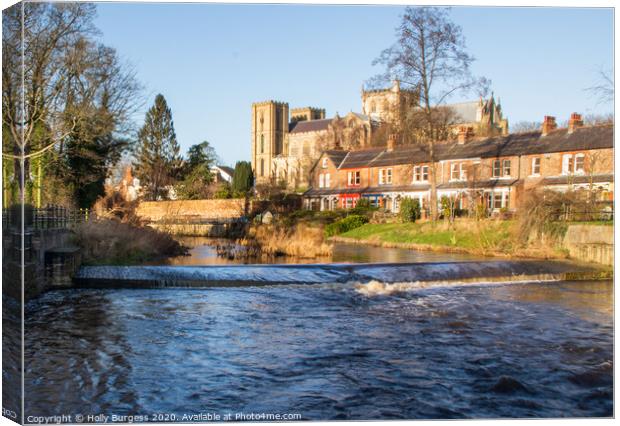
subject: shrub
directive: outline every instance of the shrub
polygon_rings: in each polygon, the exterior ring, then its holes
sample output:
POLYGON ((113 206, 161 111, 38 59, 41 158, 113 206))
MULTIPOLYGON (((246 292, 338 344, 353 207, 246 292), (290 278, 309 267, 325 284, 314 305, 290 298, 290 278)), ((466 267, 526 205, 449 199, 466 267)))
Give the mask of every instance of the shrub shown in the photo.
POLYGON ((368 217, 361 215, 350 215, 344 218, 326 226, 325 229, 325 236, 329 237, 340 234, 359 227, 365 224, 369 221, 368 217))
POLYGON ((369 198, 360 198, 357 202, 355 207, 349 210, 351 215, 363 215, 370 216, 373 212, 378 210, 378 207, 373 207, 370 202, 369 198))
POLYGON ((421 217, 421 208, 420 204, 419 199, 414 199, 407 197, 401 200, 400 209, 400 217, 403 222, 414 222, 421 217))
POLYGON ((214 198, 219 199, 227 199, 232 198, 232 192, 230 184, 226 182, 223 182, 217 189, 214 193, 214 198))
POLYGON ((83 259, 86 264, 135 264, 160 258, 185 254, 187 250, 167 233, 148 227, 142 227, 109 219, 96 219, 80 224, 75 230, 75 242, 82 250, 83 259))

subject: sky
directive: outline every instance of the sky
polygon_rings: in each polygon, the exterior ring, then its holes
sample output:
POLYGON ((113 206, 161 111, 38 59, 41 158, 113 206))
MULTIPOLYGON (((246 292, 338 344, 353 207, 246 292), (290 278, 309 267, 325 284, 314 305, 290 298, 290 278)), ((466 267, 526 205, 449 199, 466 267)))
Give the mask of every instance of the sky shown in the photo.
MULTIPOLYGON (((135 119, 138 127, 158 92, 164 95, 172 111, 176 133, 183 152, 192 145, 208 139, 225 166, 250 158, 250 123, 252 103, 271 99, 288 102, 290 107, 312 106, 326 108, 327 117, 361 111, 360 91, 362 83, 383 70, 371 62, 395 40, 395 29, 404 10, 404 6, 362 6, 99 3, 96 24, 101 31, 102 42, 117 49, 121 58, 133 67, 144 87, 145 106, 135 119)), ((602 104, 585 89, 597 83, 599 69, 611 70, 613 66, 613 11, 609 8, 571 8, 456 7, 451 9, 451 19, 462 28, 468 51, 477 59, 472 68, 475 74, 489 78, 496 98, 500 98, 504 114, 512 124, 522 121, 542 121, 543 115, 554 115, 561 124, 573 112, 588 114, 613 112, 613 103, 602 104)), ((450 102, 475 100, 476 94, 455 96, 450 102)))

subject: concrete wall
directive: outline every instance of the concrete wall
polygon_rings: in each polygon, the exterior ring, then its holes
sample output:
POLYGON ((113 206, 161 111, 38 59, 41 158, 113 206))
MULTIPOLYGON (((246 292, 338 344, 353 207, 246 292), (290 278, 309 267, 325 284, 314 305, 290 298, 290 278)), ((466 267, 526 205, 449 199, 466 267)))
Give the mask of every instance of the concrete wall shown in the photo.
POLYGON ((592 262, 612 266, 614 259, 614 227, 606 225, 569 225, 563 240, 563 247, 567 249, 571 258, 586 262, 592 262))
POLYGON ((207 199, 205 200, 186 200, 164 201, 142 202, 138 205, 136 212, 138 216, 145 220, 153 222, 167 221, 186 222, 199 222, 235 220, 243 216, 245 211, 245 199, 207 199))

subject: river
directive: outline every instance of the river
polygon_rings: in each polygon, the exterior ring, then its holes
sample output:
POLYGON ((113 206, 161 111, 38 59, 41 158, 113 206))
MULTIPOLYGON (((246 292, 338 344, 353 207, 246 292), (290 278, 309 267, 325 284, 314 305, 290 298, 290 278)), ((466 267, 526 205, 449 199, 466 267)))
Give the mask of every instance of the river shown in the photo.
POLYGON ((287 256, 265 257, 249 256, 234 256, 218 255, 218 247, 228 247, 227 253, 236 253, 243 254, 244 247, 233 243, 229 240, 200 237, 176 237, 182 244, 189 248, 189 255, 154 261, 149 264, 180 265, 252 264, 260 263, 281 264, 340 263, 380 263, 433 262, 440 262, 464 260, 481 260, 483 257, 466 254, 447 253, 427 251, 417 251, 405 249, 377 247, 366 245, 335 243, 332 256, 321 258, 306 258, 287 256))
MULTIPOLYGON (((49 292, 28 304, 26 311, 26 414, 32 416, 57 415, 145 415, 147 420, 193 421, 215 415, 288 414, 311 420, 346 419, 388 419, 613 416, 613 286, 611 282, 577 282, 469 284, 448 283, 427 287, 412 282, 383 285, 375 282, 195 289, 106 290, 88 289, 49 292)), ((408 252, 419 261, 456 259, 450 255, 408 252)), ((353 260, 383 259, 387 249, 374 249, 353 260)), ((389 256, 405 256, 402 261, 413 261, 398 250, 389 256)))

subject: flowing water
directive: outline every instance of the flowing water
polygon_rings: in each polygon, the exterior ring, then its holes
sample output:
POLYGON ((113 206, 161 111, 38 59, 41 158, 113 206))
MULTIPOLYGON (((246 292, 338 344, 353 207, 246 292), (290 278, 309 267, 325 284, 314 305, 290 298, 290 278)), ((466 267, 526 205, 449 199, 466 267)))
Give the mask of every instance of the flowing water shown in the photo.
POLYGON ((202 289, 78 290, 49 292, 28 304, 26 316, 26 416, 61 415, 138 415, 140 420, 206 420, 209 415, 274 414, 298 414, 304 419, 357 419, 612 416, 613 412, 613 287, 611 282, 564 282, 542 283, 423 285, 416 283, 383 284, 375 281, 368 283, 227 287, 202 289))

